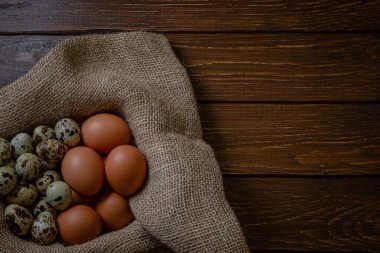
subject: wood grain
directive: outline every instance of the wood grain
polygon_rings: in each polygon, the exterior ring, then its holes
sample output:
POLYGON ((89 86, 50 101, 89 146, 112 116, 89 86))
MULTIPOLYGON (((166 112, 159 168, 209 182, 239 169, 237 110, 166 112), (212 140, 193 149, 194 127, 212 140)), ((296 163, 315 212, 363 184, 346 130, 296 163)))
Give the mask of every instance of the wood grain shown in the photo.
POLYGON ((380 1, 342 0, 335 1, 331 0, 324 1, 320 0, 303 1, 299 0, 278 0, 260 1, 238 0, 229 1, 215 0, 206 1, 200 0, 183 1, 163 0, 126 1, 122 0, 106 1, 97 0, 89 2, 84 0, 67 0, 63 1, 51 0, 9 0, 0 4, 0 32, 60 32, 79 32, 91 30, 138 30, 161 31, 335 31, 350 30, 361 31, 378 30, 380 23, 380 1))
MULTIPOLYGON (((239 101, 243 102, 258 101, 380 101, 380 93, 380 34, 225 34, 201 34, 166 34, 176 53, 184 63, 190 75, 199 101, 239 101)), ((57 43, 68 37, 64 36, 0 36, 0 85, 4 85, 13 81, 25 73, 57 43)))
POLYGON ((25 73, 57 43, 73 35, 81 33, 137 30, 163 32, 168 38, 174 50, 189 72, 198 99, 205 140, 212 144, 223 173, 226 195, 241 223, 251 249, 257 251, 378 251, 380 246, 380 39, 380 0, 369 1, 357 0, 269 0, 265 1, 233 0, 229 1, 215 0, 131 0, 95 1, 75 0, 8 0, 0 2, 0 41, 0 86, 10 83, 25 73))
POLYGON ((380 104, 239 104, 220 103, 222 104, 200 104, 200 113, 206 141, 210 143, 215 150, 217 158, 225 174, 288 175, 357 175, 361 174, 376 175, 380 174, 380 104))
POLYGON ((241 222, 249 244, 252 250, 323 250, 378 251, 380 247, 380 178, 362 178, 340 178, 320 179, 298 178, 225 178, 225 185, 227 197, 241 222))

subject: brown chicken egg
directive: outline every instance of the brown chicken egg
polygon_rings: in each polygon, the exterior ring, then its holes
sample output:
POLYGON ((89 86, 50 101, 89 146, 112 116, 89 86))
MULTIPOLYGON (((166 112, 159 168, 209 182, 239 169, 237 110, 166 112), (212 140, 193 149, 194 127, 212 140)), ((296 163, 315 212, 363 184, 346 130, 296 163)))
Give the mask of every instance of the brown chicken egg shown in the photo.
POLYGON ((83 124, 81 129, 83 142, 85 145, 103 154, 107 154, 114 148, 120 145, 127 144, 131 141, 131 131, 127 122, 122 118, 114 114, 102 113, 93 116, 87 119, 83 124))
POLYGON ((60 214, 57 219, 59 234, 61 238, 66 244, 71 245, 83 243, 92 239, 99 235, 101 231, 101 221, 100 217, 96 211, 90 207, 83 205, 75 205, 60 214))
POLYGON ((120 194, 124 196, 130 196, 134 194, 141 188, 144 183, 147 172, 147 165, 146 160, 144 154, 139 151, 136 147, 129 145, 121 145, 112 150, 108 156, 106 160, 105 171, 107 180, 113 189, 120 194))
POLYGON ((100 216, 102 220, 103 225, 107 230, 112 231, 120 229, 128 225, 133 219, 133 215, 126 199, 122 196, 115 192, 107 192, 102 196, 96 204, 95 209, 100 216))
POLYGON ((68 151, 62 162, 61 166, 61 170, 62 176, 65 182, 76 192, 82 195, 86 196, 90 196, 94 195, 99 192, 103 185, 104 179, 104 164, 103 160, 99 154, 95 151, 87 147, 81 146, 79 147, 75 147, 68 151))

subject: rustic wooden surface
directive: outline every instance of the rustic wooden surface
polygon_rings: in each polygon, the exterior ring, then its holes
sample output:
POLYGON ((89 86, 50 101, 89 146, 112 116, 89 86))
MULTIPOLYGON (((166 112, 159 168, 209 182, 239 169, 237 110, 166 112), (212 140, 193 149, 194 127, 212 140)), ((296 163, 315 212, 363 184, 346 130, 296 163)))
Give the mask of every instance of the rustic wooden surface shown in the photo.
POLYGON ((380 24, 380 1, 376 0, 369 1, 357 0, 311 0, 307 1, 283 0, 254 1, 246 0, 212 0, 208 1, 200 0, 146 0, 142 1, 136 0, 125 1, 121 0, 105 1, 67 0, 63 1, 53 0, 8 0, 0 5, 0 31, 7 32, 17 32, 21 31, 36 32, 76 32, 92 30, 121 30, 180 31, 280 31, 284 30, 303 31, 377 30, 380 24))
POLYGON ((25 73, 55 45, 64 39, 81 33, 129 30, 141 30, 163 32, 172 44, 175 52, 188 70, 198 100, 205 138, 214 148, 225 178, 226 195, 240 220, 251 250, 318 251, 378 251, 380 247, 380 22, 380 1, 285 0, 253 1, 234 0, 150 1, 119 0, 115 1, 51 0, 0 1, 0 85, 7 85, 25 73))
POLYGON ((311 104, 242 104, 201 104, 200 111, 206 140, 214 147, 217 157, 224 172, 236 174, 303 175, 344 175, 379 174, 380 160, 380 106, 376 104, 311 104))
POLYGON ((225 185, 228 199, 236 211, 248 238, 248 242, 254 249, 271 250, 336 250, 378 251, 380 247, 380 177, 368 178, 321 178, 317 180, 312 178, 268 178, 226 178, 225 185))
MULTIPOLYGON (((380 99, 380 76, 377 72, 380 58, 380 34, 294 34, 290 33, 280 34, 202 34, 198 33, 184 34, 167 34, 167 36, 173 46, 176 53, 181 58, 187 69, 193 82, 197 97, 199 101, 243 101, 247 102, 256 101, 375 101, 380 99)), ((9 83, 28 71, 32 66, 56 44, 69 36, 2 36, 0 42, 0 86, 9 83)))

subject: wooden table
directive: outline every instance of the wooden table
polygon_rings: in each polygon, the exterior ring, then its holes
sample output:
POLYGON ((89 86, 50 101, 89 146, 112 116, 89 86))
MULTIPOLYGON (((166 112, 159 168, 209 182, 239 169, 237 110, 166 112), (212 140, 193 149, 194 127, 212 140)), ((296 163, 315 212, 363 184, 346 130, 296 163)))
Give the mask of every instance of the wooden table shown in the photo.
POLYGON ((375 251, 380 249, 380 35, 380 1, 279 0, 253 1, 234 0, 230 1, 212 0, 91 1, 81 0, 48 1, 36 0, 0 0, 0 85, 6 85, 25 73, 58 42, 68 37, 83 33, 134 30, 156 31, 167 35, 175 51, 188 70, 197 95, 206 140, 213 146, 225 177, 225 187, 228 198, 240 220, 252 250, 362 250, 375 251))

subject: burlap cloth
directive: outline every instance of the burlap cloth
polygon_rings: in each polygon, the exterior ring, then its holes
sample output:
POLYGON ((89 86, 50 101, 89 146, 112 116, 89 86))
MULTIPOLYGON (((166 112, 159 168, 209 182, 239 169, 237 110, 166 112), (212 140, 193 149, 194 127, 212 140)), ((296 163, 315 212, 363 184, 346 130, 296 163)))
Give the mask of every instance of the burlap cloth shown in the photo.
POLYGON ((79 120, 99 112, 113 112, 123 116, 128 120, 138 147, 146 156, 149 164, 149 177, 147 183, 141 192, 130 200, 130 205, 136 219, 133 223, 121 230, 103 235, 89 242, 80 245, 68 247, 57 242, 49 246, 40 246, 12 235, 5 226, 3 217, 4 205, 0 205, 0 251, 9 253, 30 252, 170 252, 249 252, 236 217, 225 199, 221 173, 212 149, 202 140, 202 131, 192 87, 186 72, 174 54, 165 36, 151 33, 134 32, 107 35, 95 35, 79 37, 65 41, 57 46, 27 74, 8 86, 0 89, 0 136, 9 139, 18 132, 32 131, 35 126, 42 124, 51 124, 63 117, 70 117, 79 120))

